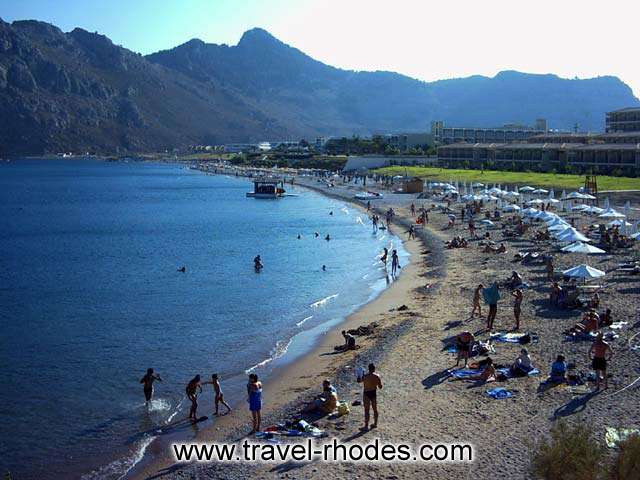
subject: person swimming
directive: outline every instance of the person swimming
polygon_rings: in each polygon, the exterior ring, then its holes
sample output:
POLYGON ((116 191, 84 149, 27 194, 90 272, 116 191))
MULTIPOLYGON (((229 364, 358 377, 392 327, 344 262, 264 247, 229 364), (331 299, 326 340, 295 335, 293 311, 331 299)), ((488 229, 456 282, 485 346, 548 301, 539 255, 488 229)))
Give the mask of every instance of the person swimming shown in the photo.
POLYGON ((186 266, 183 266, 176 271, 184 273, 186 272, 186 266))
POLYGON ((327 241, 331 240, 330 236, 328 233, 325 238, 326 242, 327 241))
POLYGON ((256 271, 257 271, 261 270, 264 266, 263 262, 262 264, 261 256, 259 255, 257 255, 254 259, 254 267, 256 271))
POLYGON ((326 265, 322 265, 322 270, 325 271, 326 271, 326 265))

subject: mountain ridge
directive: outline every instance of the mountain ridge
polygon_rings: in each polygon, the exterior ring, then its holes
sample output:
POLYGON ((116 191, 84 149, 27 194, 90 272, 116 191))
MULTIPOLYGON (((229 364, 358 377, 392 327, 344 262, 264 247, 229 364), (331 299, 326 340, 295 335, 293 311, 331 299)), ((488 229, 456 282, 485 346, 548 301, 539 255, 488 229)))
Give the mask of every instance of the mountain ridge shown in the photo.
POLYGON ((443 119, 446 123, 488 126, 512 122, 531 123, 536 117, 548 118, 551 127, 569 129, 577 122, 587 131, 603 128, 604 111, 640 104, 627 85, 612 75, 581 80, 563 79, 553 74, 529 74, 506 69, 493 77, 476 76, 427 82, 394 72, 346 70, 327 65, 286 44, 260 27, 246 31, 234 47, 192 39, 176 47, 144 56, 113 43, 107 36, 77 28, 65 33, 56 26, 36 20, 23 20, 10 23, 0 22, 0 155, 65 151, 116 152, 156 151, 195 144, 210 144, 336 135, 428 130, 430 120, 443 119))

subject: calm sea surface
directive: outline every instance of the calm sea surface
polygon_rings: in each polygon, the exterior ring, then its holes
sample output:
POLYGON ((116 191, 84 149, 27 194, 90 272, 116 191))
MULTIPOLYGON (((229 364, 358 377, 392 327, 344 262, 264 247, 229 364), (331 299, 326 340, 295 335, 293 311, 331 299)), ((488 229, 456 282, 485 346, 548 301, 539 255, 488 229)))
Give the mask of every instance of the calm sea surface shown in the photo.
MULTIPOLYGON (((325 331, 386 287, 385 273, 376 258, 384 246, 398 248, 407 259, 397 239, 383 232, 373 235, 367 216, 349 206, 307 190, 289 189, 300 196, 274 200, 258 200, 244 197, 251 186, 246 180, 201 174, 176 165, 53 160, 45 161, 26 160, 0 164, 0 428, 0 473, 10 469, 17 478, 73 478, 118 478, 139 459, 152 440, 168 433, 190 436, 198 430, 180 422, 185 416, 184 384, 197 373, 207 378, 213 371, 220 374, 227 399, 245 409, 242 387, 248 368, 268 376, 274 365, 296 360, 325 331), (146 409, 139 380, 149 366, 164 378, 156 387, 156 400, 146 409), (258 275, 253 268, 253 257, 260 253, 266 266, 258 275), (176 271, 186 265, 186 274, 176 271)), ((201 414, 209 414, 212 402, 209 385, 202 397, 201 414)))

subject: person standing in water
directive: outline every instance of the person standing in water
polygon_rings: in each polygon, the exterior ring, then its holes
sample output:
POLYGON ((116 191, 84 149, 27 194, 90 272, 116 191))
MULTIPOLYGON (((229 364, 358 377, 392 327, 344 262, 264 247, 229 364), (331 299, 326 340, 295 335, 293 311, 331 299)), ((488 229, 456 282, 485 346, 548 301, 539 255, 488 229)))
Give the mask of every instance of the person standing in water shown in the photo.
POLYGON ((388 253, 388 249, 386 248, 383 249, 383 254, 380 259, 381 261, 385 266, 386 268, 387 263, 388 253))
POLYGON ((200 375, 196 375, 193 379, 189 381, 188 385, 186 387, 186 394, 191 402, 191 406, 189 414, 189 418, 193 421, 197 421, 197 410, 198 404, 197 402, 198 388, 200 393, 202 392, 202 388, 200 384, 200 375))
POLYGON ((143 390, 147 404, 150 400, 151 402, 154 390, 153 385, 154 381, 162 381, 159 375, 155 374, 153 368, 148 368, 146 374, 142 378, 139 383, 143 384, 143 390))
POLYGON ((378 421, 377 396, 377 388, 382 389, 383 388, 380 376, 375 371, 375 365, 371 362, 368 366, 368 373, 357 379, 358 382, 363 384, 363 394, 364 418, 364 430, 369 430, 370 409, 373 409, 374 417, 374 421, 370 428, 376 428, 378 421))
POLYGON ((213 386, 214 392, 214 400, 215 410, 214 415, 218 416, 219 410, 219 405, 220 403, 227 408, 227 413, 231 412, 231 408, 224 400, 224 396, 219 381, 218 374, 212 374, 210 382, 206 382, 202 385, 210 384, 213 386))
POLYGON ((252 416, 252 429, 251 434, 258 432, 260 430, 261 422, 262 394, 262 385, 258 378, 258 374, 249 374, 249 381, 247 384, 247 389, 249 406, 252 416))
POLYGON ((397 273, 397 270, 402 267, 400 267, 398 253, 397 255, 397 250, 394 249, 392 252, 392 274, 394 277, 397 273))
POLYGON ((262 262, 261 257, 262 256, 258 255, 254 258, 254 267, 256 271, 260 271, 264 266, 262 262))

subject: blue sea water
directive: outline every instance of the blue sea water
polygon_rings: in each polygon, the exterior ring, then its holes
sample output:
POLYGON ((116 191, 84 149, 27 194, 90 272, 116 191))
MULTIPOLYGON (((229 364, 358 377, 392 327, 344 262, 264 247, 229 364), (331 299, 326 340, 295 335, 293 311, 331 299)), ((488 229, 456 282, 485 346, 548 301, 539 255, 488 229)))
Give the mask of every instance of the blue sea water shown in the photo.
MULTIPOLYGON (((228 401, 240 403, 246 370, 253 368, 267 378, 274 362, 293 361, 325 330, 381 291, 388 281, 377 257, 384 246, 398 248, 405 262, 407 255, 397 239, 384 232, 373 234, 366 215, 351 206, 304 189, 292 189, 300 196, 274 200, 251 199, 244 196, 251 186, 245 179, 205 175, 178 165, 55 160, 23 160, 0 164, 0 415, 0 471, 10 471, 18 478, 77 478, 118 478, 138 460, 151 441, 167 432, 190 436, 198 429, 175 423, 185 416, 184 386, 198 372, 205 380, 213 371, 220 374, 228 401), (139 380, 149 366, 163 377, 150 408, 145 407, 139 380), (260 274, 253 270, 253 257, 260 253, 266 266, 260 274)), ((205 388, 200 412, 211 409, 211 392, 205 388)))

